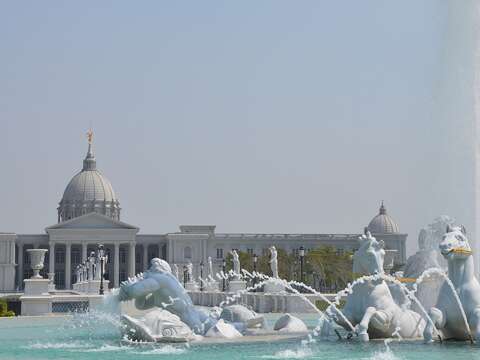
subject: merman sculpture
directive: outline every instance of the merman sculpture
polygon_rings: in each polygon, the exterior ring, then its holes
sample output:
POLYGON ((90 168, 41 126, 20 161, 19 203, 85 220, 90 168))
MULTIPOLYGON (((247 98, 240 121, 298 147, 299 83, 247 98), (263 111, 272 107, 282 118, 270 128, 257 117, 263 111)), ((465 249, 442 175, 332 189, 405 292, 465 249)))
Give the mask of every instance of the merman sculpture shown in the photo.
POLYGON ((203 312, 195 308, 190 298, 181 284, 172 273, 170 266, 167 262, 161 259, 155 258, 151 260, 151 266, 148 271, 122 283, 117 296, 117 301, 124 301, 134 299, 136 307, 141 310, 151 309, 156 307, 164 309, 177 316, 197 334, 204 334, 214 323, 213 319, 203 312))

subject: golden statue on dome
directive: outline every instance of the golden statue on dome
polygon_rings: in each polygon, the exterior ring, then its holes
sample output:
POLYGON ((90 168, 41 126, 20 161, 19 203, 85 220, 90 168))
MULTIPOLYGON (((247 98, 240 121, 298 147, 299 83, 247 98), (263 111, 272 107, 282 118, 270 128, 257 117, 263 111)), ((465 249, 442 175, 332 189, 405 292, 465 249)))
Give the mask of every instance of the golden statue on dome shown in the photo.
POLYGON ((87 135, 87 139, 89 144, 92 144, 93 140, 93 133, 92 129, 89 129, 86 134, 87 135))

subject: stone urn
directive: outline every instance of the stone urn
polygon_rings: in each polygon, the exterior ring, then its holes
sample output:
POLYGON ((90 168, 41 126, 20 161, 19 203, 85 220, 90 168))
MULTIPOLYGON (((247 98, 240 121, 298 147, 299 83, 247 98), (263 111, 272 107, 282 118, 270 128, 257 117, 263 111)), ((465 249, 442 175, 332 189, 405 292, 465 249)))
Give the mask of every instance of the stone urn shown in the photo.
POLYGON ((26 250, 29 254, 31 267, 34 273, 31 279, 43 279, 43 278, 39 273, 44 267, 44 261, 45 255, 48 250, 46 249, 28 249, 26 250))

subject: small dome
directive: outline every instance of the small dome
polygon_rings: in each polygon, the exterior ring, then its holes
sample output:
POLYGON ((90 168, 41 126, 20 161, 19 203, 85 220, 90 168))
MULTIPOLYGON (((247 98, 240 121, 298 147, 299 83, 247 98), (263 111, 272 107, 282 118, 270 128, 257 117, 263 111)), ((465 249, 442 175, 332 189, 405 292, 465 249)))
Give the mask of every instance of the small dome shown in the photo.
POLYGON ((386 234, 399 233, 399 228, 396 222, 388 215, 385 207, 382 200, 381 206, 379 210, 379 214, 374 217, 371 221, 368 226, 368 230, 373 234, 386 234))
POLYGON ((110 217, 116 220, 120 220, 120 210, 119 203, 112 186, 109 180, 100 173, 96 168, 96 161, 92 149, 91 136, 90 134, 87 155, 83 162, 83 169, 71 179, 66 188, 58 208, 58 222, 63 221, 92 212, 96 212, 110 217))

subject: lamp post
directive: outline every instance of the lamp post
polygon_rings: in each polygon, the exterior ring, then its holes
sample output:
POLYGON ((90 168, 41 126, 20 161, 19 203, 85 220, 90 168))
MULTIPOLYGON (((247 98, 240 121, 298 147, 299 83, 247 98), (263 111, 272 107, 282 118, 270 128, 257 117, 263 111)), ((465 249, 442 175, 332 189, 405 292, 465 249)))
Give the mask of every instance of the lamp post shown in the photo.
POLYGON ((100 262, 100 280, 99 295, 104 295, 104 281, 103 283, 104 275, 104 267, 105 255, 104 246, 101 244, 99 244, 98 247, 98 254, 100 262))
POLYGON ((183 267, 183 278, 184 288, 186 288, 187 278, 187 268, 185 264, 183 267))
POLYGON ((226 274, 225 275, 226 267, 226 261, 227 260, 223 259, 222 266, 222 284, 222 291, 225 292, 226 288, 226 278, 225 280, 226 274))
POLYGON ((200 264, 200 291, 204 292, 203 291, 203 272, 204 268, 204 264, 203 260, 200 264))
POLYGON ((300 263, 300 280, 303 284, 304 282, 304 265, 305 249, 302 245, 299 249, 300 263))
MULTIPOLYGON (((253 286, 255 286, 257 282, 256 280, 257 274, 257 267, 258 257, 254 252, 253 257, 253 286)), ((256 289, 253 290, 256 291, 256 289)))

